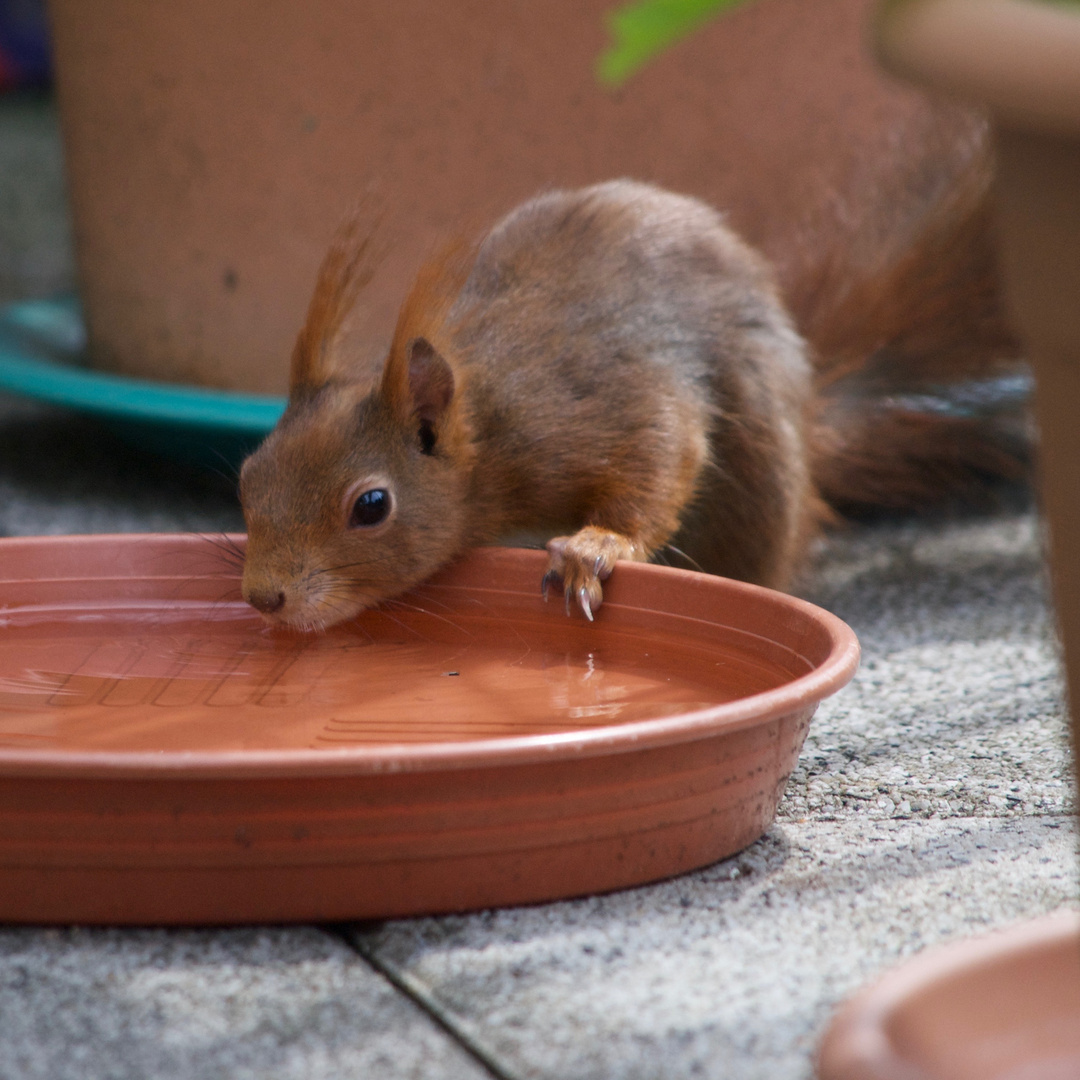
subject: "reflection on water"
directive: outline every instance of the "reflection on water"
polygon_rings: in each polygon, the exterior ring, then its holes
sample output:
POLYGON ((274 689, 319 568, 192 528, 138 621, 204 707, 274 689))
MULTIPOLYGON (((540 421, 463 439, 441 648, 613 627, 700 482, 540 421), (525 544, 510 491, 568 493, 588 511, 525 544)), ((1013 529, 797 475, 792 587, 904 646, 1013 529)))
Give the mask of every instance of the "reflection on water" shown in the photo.
POLYGON ((0 746, 143 750, 274 749, 466 740, 578 730, 693 711, 778 685, 791 675, 750 655, 711 645, 708 650, 685 639, 614 631, 580 621, 522 620, 484 610, 448 613, 414 608, 368 613, 356 622, 321 635, 295 635, 267 630, 246 605, 185 605, 154 613, 133 606, 7 610, 0 628, 0 746))

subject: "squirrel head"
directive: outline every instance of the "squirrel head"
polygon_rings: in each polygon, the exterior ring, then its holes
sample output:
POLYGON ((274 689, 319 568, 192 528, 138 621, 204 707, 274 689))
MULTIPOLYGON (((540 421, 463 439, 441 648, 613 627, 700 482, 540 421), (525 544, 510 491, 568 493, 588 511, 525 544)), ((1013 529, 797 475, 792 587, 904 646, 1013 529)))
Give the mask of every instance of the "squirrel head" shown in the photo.
POLYGON ((243 466, 239 488, 249 535, 241 590, 245 598, 272 623, 303 629, 322 629, 417 584, 458 553, 464 546, 471 445, 460 419, 453 368, 426 338, 410 341, 405 366, 388 361, 380 386, 368 391, 346 382, 333 381, 293 399, 278 426, 243 466))
POLYGON ((293 352, 289 406, 276 428, 242 467, 239 491, 249 534, 242 583, 243 597, 272 623, 299 629, 323 629, 410 588, 460 553, 468 538, 467 495, 473 459, 473 445, 462 403, 461 380, 448 351, 432 343, 443 337, 453 284, 445 273, 423 272, 403 308, 381 376, 373 383, 353 370, 333 345, 358 287, 370 277, 370 253, 366 241, 356 242, 356 220, 349 220, 325 258, 306 322, 293 352))

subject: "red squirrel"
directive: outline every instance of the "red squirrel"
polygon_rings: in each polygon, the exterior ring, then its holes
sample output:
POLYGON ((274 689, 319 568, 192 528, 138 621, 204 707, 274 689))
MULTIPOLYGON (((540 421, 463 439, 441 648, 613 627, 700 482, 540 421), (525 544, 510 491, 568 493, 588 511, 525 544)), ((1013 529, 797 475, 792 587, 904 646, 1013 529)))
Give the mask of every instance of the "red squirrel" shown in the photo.
POLYGON ((976 165, 925 213, 918 235, 858 281, 830 282, 827 266, 790 293, 798 320, 789 312, 772 267, 701 201, 626 179, 538 195, 510 212, 476 243, 449 249, 423 267, 405 301, 384 363, 361 361, 340 346, 342 324, 363 284, 375 273, 374 243, 357 219, 343 227, 326 256, 291 363, 289 406, 277 427, 242 467, 240 490, 248 532, 242 594, 270 623, 308 630, 328 627, 417 584, 468 548, 526 532, 546 538, 549 563, 542 588, 560 582, 567 601, 591 620, 602 602, 602 584, 622 559, 645 561, 671 547, 697 568, 780 589, 789 588, 812 535, 836 507, 918 505, 967 477, 1011 471, 1016 459, 976 421, 897 408, 896 390, 986 370, 1016 347, 1000 315, 987 221, 988 164, 976 165))

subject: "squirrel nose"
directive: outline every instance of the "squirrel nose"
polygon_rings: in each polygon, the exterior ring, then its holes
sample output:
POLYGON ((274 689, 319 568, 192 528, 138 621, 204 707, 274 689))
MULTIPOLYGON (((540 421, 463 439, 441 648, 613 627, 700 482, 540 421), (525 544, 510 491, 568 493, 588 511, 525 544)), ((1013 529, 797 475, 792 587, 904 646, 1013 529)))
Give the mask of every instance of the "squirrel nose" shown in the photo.
POLYGON ((285 603, 285 594, 280 591, 276 593, 266 592, 250 591, 246 596, 247 601, 257 610, 264 614, 273 614, 283 607, 285 603))

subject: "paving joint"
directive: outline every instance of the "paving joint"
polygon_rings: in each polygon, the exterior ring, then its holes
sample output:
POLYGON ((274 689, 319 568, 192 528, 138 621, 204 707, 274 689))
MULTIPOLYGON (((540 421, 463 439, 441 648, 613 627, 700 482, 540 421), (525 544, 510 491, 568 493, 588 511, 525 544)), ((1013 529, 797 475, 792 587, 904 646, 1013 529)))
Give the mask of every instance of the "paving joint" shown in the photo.
POLYGON ((329 933, 339 938, 362 958, 372 969, 417 1006, 484 1069, 495 1080, 523 1080, 518 1074, 508 1070, 477 1036, 463 1028, 459 1021, 448 1011, 442 1007, 426 985, 384 961, 356 928, 349 924, 329 924, 322 927, 329 933))

